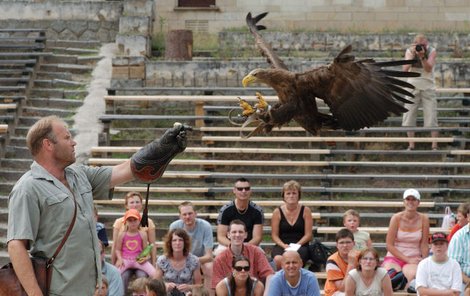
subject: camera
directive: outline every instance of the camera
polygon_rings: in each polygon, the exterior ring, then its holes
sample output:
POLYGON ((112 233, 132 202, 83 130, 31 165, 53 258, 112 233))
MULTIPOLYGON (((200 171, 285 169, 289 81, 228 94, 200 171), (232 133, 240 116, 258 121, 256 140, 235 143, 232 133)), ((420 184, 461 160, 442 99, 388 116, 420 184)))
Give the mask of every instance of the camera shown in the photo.
POLYGON ((424 46, 420 44, 418 44, 415 46, 415 50, 418 52, 423 51, 424 50, 424 46))

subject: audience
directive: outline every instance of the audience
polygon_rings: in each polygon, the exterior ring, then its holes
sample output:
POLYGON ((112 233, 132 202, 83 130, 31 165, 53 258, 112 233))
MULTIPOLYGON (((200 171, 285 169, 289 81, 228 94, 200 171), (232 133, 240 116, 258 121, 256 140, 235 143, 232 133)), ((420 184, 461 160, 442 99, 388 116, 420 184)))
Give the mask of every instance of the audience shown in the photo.
POLYGON ((469 249, 470 243, 470 208, 467 208, 467 211, 466 215, 468 223, 463 227, 455 233, 450 242, 448 250, 448 256, 456 260, 460 265, 462 271, 462 275, 463 283, 462 290, 466 285, 470 283, 470 253, 469 249))
POLYGON ((429 221, 428 216, 417 211, 420 201, 420 195, 418 191, 414 189, 407 189, 403 195, 405 210, 393 215, 390 221, 389 227, 386 238, 387 255, 384 258, 383 266, 387 271, 398 272, 403 272, 409 286, 413 287, 412 281, 415 277, 418 264, 422 259, 427 257, 429 253, 428 241, 429 231, 429 221))
MULTIPOLYGON (((125 197, 124 203, 126 211, 130 209, 135 209, 141 213, 143 208, 142 203, 142 195, 138 192, 131 191, 126 194, 125 197)), ((148 227, 141 227, 141 229, 147 233, 148 240, 151 245, 152 243, 153 248, 150 255, 150 263, 155 267, 156 259, 156 248, 154 244, 156 240, 155 227, 153 220, 149 218, 148 221, 148 227)), ((127 289, 129 281, 133 274, 137 277, 147 277, 148 275, 143 271, 139 269, 127 269, 122 275, 123 282, 125 289, 127 289)), ((125 226, 123 222, 123 217, 116 219, 113 225, 113 241, 117 238, 119 233, 125 230, 125 226)), ((115 244, 112 245, 111 255, 112 263, 115 264, 117 259, 115 249, 115 244)))
POLYGON ((357 258, 358 254, 356 250, 354 250, 354 234, 349 230, 343 227, 336 235, 336 246, 338 251, 332 254, 327 260, 326 269, 327 277, 324 289, 325 296, 340 296, 345 295, 345 280, 349 272, 357 267, 357 258))
POLYGON ((467 224, 470 223, 468 222, 466 213, 469 212, 470 208, 470 203, 466 202, 468 203, 461 203, 457 209, 457 216, 456 214, 457 219, 456 223, 452 228, 448 236, 448 241, 450 242, 454 234, 463 227, 467 224))
POLYGON ((189 236, 186 231, 180 228, 170 230, 164 239, 164 255, 159 256, 157 260, 157 279, 163 279, 165 282, 167 292, 173 296, 184 295, 191 290, 194 285, 201 285, 202 282, 201 277, 199 260, 196 256, 190 253, 191 247, 191 241, 189 236))
POLYGON ((238 255, 233 257, 232 264, 232 273, 226 277, 217 284, 215 289, 217 296, 226 296, 245 295, 262 296, 264 291, 264 286, 259 280, 255 278, 251 278, 249 273, 250 269, 250 262, 248 258, 242 255, 238 255))
POLYGON ((153 279, 146 281, 146 294, 140 296, 165 296, 167 295, 165 283, 163 280, 153 279))
POLYGON ((143 271, 151 277, 154 277, 156 273, 154 266, 148 261, 148 257, 141 257, 140 255, 142 252, 149 244, 146 232, 140 229, 140 225, 141 217, 139 212, 135 209, 129 209, 124 216, 124 223, 126 226, 126 230, 119 233, 115 241, 115 250, 117 259, 115 264, 120 270, 121 274, 130 269, 138 269, 143 271))
POLYGON ((344 227, 350 230, 354 234, 355 248, 357 250, 361 250, 372 247, 372 242, 370 238, 370 234, 368 232, 360 230, 358 228, 360 224, 360 216, 358 211, 350 209, 344 213, 343 218, 343 223, 344 227))
POLYGON ((384 268, 380 267, 380 261, 379 256, 376 250, 372 248, 367 248, 362 250, 358 258, 358 263, 357 268, 350 271, 348 276, 345 281, 345 296, 360 296, 364 295, 373 296, 392 296, 393 294, 392 286, 390 278, 384 268))
POLYGON ((98 221, 99 218, 98 213, 96 206, 94 206, 94 217, 96 225, 96 230, 98 238, 104 245, 106 247, 110 246, 109 245, 108 237, 107 236, 106 229, 104 224, 98 221))
POLYGON ((229 247, 216 256, 213 266, 212 288, 215 289, 217 284, 226 277, 229 276, 232 271, 232 261, 234 256, 242 255, 249 259, 250 271, 250 276, 262 281, 265 282, 266 289, 268 289, 269 283, 269 279, 274 272, 266 258, 264 252, 257 246, 250 244, 244 242, 247 236, 246 226, 242 221, 237 219, 232 221, 229 226, 228 238, 230 239, 229 247))
MULTIPOLYGON (((142 278, 137 278, 129 284, 129 289, 132 294, 132 296, 146 296, 147 294, 147 292, 146 287, 149 280, 149 279, 145 277, 140 277, 142 278)), ((164 289, 165 294, 161 294, 166 296, 166 290, 164 289)))
POLYGON ((425 258, 418 264, 416 276, 416 288, 420 296, 430 296, 434 295, 445 296, 459 296, 462 290, 462 275, 460 267, 457 261, 447 256, 448 244, 446 234, 442 232, 436 232, 431 237, 431 244, 432 256, 425 258))
POLYGON ((102 276, 102 280, 101 285, 98 285, 95 289, 94 296, 108 296, 108 281, 105 276, 102 276))
POLYGON ((101 270, 102 274, 106 277, 107 281, 107 290, 108 290, 106 295, 113 296, 124 296, 124 288, 120 272, 115 266, 105 261, 105 247, 103 243, 99 241, 100 250, 101 266, 101 270))
POLYGON ((302 268, 302 260, 299 253, 295 251, 285 251, 282 256, 282 270, 278 271, 271 279, 267 295, 272 296, 281 296, 285 295, 296 296, 320 296, 320 290, 317 278, 315 277, 314 273, 302 268))
POLYGON ((300 247, 296 250, 300 254, 302 261, 302 266, 306 263, 309 258, 309 250, 308 245, 312 238, 312 231, 313 223, 311 210, 309 208, 299 204, 301 196, 301 187, 299 183, 293 180, 285 183, 282 190, 282 196, 284 204, 273 211, 271 222, 272 230, 271 235, 275 245, 271 252, 271 256, 273 257, 277 270, 281 269, 282 257, 283 252, 292 244, 296 244, 300 247))
POLYGON ((215 252, 217 253, 221 251, 230 244, 230 240, 227 237, 228 227, 231 221, 238 219, 244 222, 246 226, 247 232, 246 242, 255 245, 259 245, 262 239, 264 218, 264 213, 262 208, 258 206, 250 200, 251 194, 251 187, 249 181, 243 177, 236 180, 233 190, 235 197, 235 199, 221 208, 217 220, 217 239, 220 249, 215 252))
POLYGON ((169 229, 183 228, 187 232, 191 239, 191 253, 198 257, 204 279, 204 284, 207 290, 211 290, 211 286, 213 263, 212 265, 213 258, 212 254, 213 246, 213 237, 211 224, 203 219, 197 218, 197 214, 191 202, 183 202, 179 207, 179 211, 180 219, 171 223, 169 229))

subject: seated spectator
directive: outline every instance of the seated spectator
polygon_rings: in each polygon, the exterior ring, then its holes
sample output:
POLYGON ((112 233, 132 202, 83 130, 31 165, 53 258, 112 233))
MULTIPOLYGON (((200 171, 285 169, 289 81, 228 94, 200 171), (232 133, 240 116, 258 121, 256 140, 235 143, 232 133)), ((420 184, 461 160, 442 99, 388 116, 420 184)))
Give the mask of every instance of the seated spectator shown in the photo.
POLYGON ((132 296, 146 296, 147 294, 146 286, 149 279, 145 277, 140 277, 142 278, 137 278, 130 283, 129 285, 129 289, 128 289, 132 294, 132 296))
POLYGON ((234 256, 242 255, 249 259, 250 270, 249 275, 266 283, 265 285, 267 290, 269 283, 269 279, 274 273, 263 251, 257 246, 250 244, 244 242, 247 236, 247 233, 245 225, 242 221, 237 219, 232 221, 229 226, 228 238, 230 239, 229 247, 216 256, 213 266, 212 288, 214 289, 219 282, 230 275, 232 271, 232 261, 234 256))
POLYGON ((212 254, 213 246, 213 237, 211 224, 203 219, 197 218, 197 214, 191 202, 183 202, 179 207, 179 211, 180 219, 171 223, 169 229, 183 228, 187 232, 191 239, 191 253, 198 257, 201 268, 204 278, 204 286, 210 290, 211 286, 213 263, 212 265, 213 258, 212 254))
POLYGON ((99 241, 100 248, 101 266, 101 270, 102 274, 106 277, 108 284, 107 286, 108 290, 108 295, 113 296, 124 296, 124 288, 120 272, 115 266, 105 261, 105 248, 103 243, 99 241))
POLYGON ((202 284, 199 261, 197 257, 190 253, 191 245, 191 241, 189 236, 186 231, 180 228, 170 230, 164 239, 164 255, 159 256, 157 260, 157 279, 163 279, 165 282, 167 292, 173 296, 184 295, 192 289, 194 285, 200 285, 202 284))
POLYGON ((407 286, 412 285, 412 281, 415 277, 418 264, 422 259, 427 257, 429 253, 428 241, 429 233, 429 221, 428 216, 417 211, 420 203, 420 195, 418 191, 414 189, 407 189, 403 195, 405 210, 393 215, 390 221, 386 239, 386 243, 387 253, 384 259, 383 266, 387 271, 392 270, 403 273, 408 283, 407 286))
POLYGON ((449 244, 448 253, 447 251, 449 257, 455 259, 459 264, 462 271, 462 279, 463 281, 462 290, 464 290, 465 286, 470 283, 470 254, 469 250, 470 240, 470 207, 466 214, 467 219, 468 223, 454 234, 449 244))
POLYGON ((108 247, 109 245, 108 237, 107 236, 106 229, 104 224, 98 221, 99 218, 98 213, 96 206, 94 206, 94 216, 96 225, 96 229, 99 240, 103 243, 105 247, 108 247))
MULTIPOLYGON (((130 209, 135 209, 141 212, 143 208, 142 203, 142 195, 138 192, 131 191, 127 193, 124 199, 124 204, 126 211, 130 209)), ((129 280, 135 273, 136 278, 143 277, 149 276, 143 271, 139 269, 128 269, 121 275, 123 280, 124 287, 127 289, 129 280)), ((146 231, 149 243, 155 246, 156 237, 155 232, 155 225, 152 219, 148 218, 148 227, 141 227, 141 230, 146 231)), ((113 225, 113 237, 114 241, 117 238, 119 233, 125 230, 125 226, 123 222, 123 217, 116 219, 113 225)), ((150 263, 155 267, 156 259, 156 246, 151 251, 150 259, 150 263)), ((115 264, 117 259, 115 249, 115 244, 112 245, 111 255, 112 263, 115 264)))
POLYGON ((470 283, 468 283, 466 287, 464 292, 464 296, 470 296, 470 283))
POLYGON ((146 294, 140 295, 141 296, 165 296, 167 295, 165 283, 163 280, 153 279, 151 279, 146 281, 146 294))
POLYGON ((431 244, 432 256, 425 258, 418 264, 416 278, 416 288, 420 296, 435 295, 440 295, 459 296, 462 290, 462 275, 460 267, 457 261, 447 256, 448 244, 446 233, 440 232, 436 232, 431 237, 431 244))
POLYGON ((457 222, 452 228, 448 236, 449 243, 451 239, 455 233, 467 224, 470 223, 468 222, 466 213, 469 212, 470 207, 470 203, 461 203, 457 209, 457 213, 456 218, 457 218, 457 222))
POLYGON ((314 273, 311 272, 302 268, 302 260, 299 253, 295 251, 285 251, 282 256, 282 270, 279 271, 272 277, 267 295, 272 296, 281 296, 285 295, 296 296, 320 296, 320 290, 317 278, 315 277, 314 273))
POLYGON ((235 200, 225 205, 220 209, 217 221, 217 239, 220 249, 216 251, 216 255, 231 243, 227 236, 228 228, 232 220, 239 219, 246 225, 247 235, 245 242, 255 245, 259 245, 262 239, 264 217, 264 213, 261 207, 250 201, 251 193, 251 187, 249 182, 246 178, 241 178, 236 180, 233 190, 235 196, 235 200))
POLYGON ((336 235, 336 247, 338 251, 332 254, 327 260, 326 269, 327 277, 324 289, 325 296, 345 296, 345 280, 349 272, 357 267, 357 260, 358 252, 354 248, 354 234, 349 230, 343 227, 336 235))
POLYGON ((94 296, 107 296, 108 294, 108 281, 105 276, 102 276, 102 280, 101 287, 99 284, 96 288, 94 294, 94 296))
POLYGON ((220 281, 216 286, 216 295, 219 296, 249 295, 258 296, 262 296, 264 291, 264 285, 259 281, 255 278, 251 278, 249 274, 250 268, 250 263, 248 258, 242 255, 238 255, 233 257, 232 264, 232 273, 227 277, 220 281))
POLYGON ((283 251, 288 248, 290 243, 300 245, 300 248, 296 251, 300 253, 303 267, 309 258, 309 249, 308 245, 312 238, 312 229, 313 223, 312 214, 310 208, 298 204, 301 197, 301 187, 299 183, 295 181, 288 181, 283 185, 282 194, 284 204, 273 211, 271 222, 272 231, 271 235, 273 240, 276 244, 272 250, 271 255, 273 258, 278 271, 281 267, 283 251))
POLYGON ((379 256, 376 250, 372 248, 363 249, 359 255, 357 268, 350 271, 345 284, 345 292, 346 296, 360 296, 364 295, 375 296, 393 296, 393 291, 391 281, 385 269, 380 267, 380 261, 379 256))
POLYGON ((350 209, 344 213, 343 218, 343 223, 344 227, 348 229, 353 233, 354 237, 355 245, 355 249, 360 251, 364 249, 372 247, 372 243, 369 232, 363 231, 358 229, 360 222, 360 215, 356 210, 350 209))
POLYGON ((149 244, 146 232, 140 229, 140 225, 141 217, 139 212, 135 209, 129 209, 124 216, 124 222, 126 226, 126 231, 119 233, 115 243, 116 247, 115 248, 117 258, 115 266, 119 268, 122 275, 127 269, 138 269, 143 271, 151 277, 155 277, 156 271, 152 264, 148 261, 149 257, 139 257, 142 252, 149 244))

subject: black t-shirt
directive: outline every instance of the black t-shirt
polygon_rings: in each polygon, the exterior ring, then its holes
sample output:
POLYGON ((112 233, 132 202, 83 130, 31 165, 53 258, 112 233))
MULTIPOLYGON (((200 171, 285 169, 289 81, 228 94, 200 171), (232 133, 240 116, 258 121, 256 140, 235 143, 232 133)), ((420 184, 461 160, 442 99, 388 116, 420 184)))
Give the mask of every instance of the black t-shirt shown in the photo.
POLYGON ((252 238, 254 225, 264 223, 264 214, 263 209, 254 203, 250 201, 248 207, 245 211, 238 211, 233 200, 231 202, 225 205, 220 209, 219 214, 217 220, 217 224, 229 226, 231 221, 238 219, 244 222, 246 226, 248 234, 245 242, 249 242, 252 238))

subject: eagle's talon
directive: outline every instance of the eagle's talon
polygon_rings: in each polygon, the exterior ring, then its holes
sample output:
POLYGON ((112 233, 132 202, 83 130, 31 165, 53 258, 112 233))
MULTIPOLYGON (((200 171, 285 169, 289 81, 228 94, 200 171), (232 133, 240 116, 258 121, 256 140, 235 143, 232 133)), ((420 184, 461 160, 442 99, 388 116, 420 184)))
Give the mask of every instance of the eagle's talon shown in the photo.
POLYGON ((240 106, 243 110, 242 115, 246 117, 248 117, 254 113, 255 113, 255 109, 245 100, 239 97, 238 96, 240 106))
POLYGON ((264 97, 260 92, 256 92, 256 96, 258 100, 258 104, 257 102, 254 106, 257 111, 259 110, 263 111, 267 110, 269 106, 264 97))

